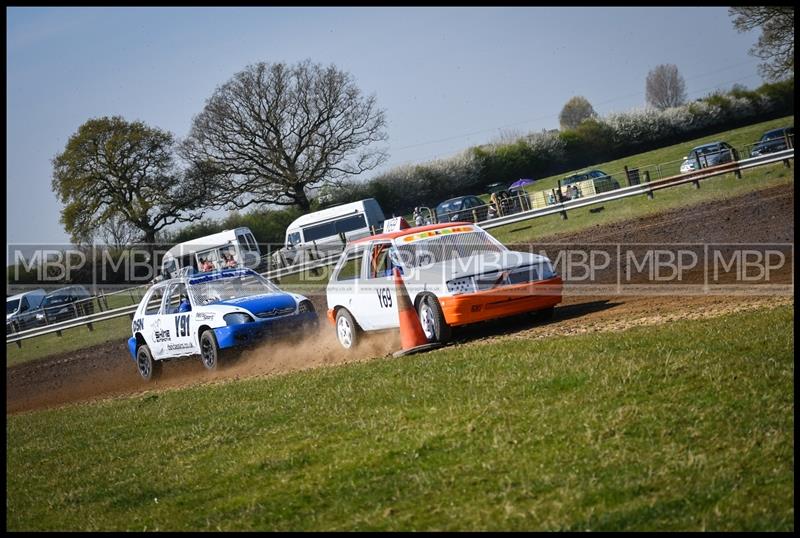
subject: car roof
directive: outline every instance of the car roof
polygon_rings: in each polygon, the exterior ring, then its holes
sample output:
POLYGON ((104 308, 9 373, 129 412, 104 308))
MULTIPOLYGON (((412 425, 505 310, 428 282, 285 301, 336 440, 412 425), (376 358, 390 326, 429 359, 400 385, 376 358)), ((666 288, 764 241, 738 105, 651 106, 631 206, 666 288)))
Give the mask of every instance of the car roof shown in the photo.
POLYGON ((724 143, 721 141, 714 141, 716 142, 712 142, 700 145, 693 148, 693 150, 707 147, 719 145, 719 144, 724 143))
POLYGON ((407 228, 400 230, 369 236, 354 241, 350 244, 361 244, 378 240, 389 240, 415 233, 445 228, 458 225, 473 225, 473 223, 467 222, 452 222, 448 223, 443 223, 407 228))
POLYGON ((7 296, 7 301, 16 300, 20 299, 25 296, 31 294, 39 294, 46 295, 45 289, 34 289, 36 290, 31 290, 17 294, 9 296, 7 296))
POLYGON ((183 282, 189 284, 194 284, 238 276, 257 274, 255 271, 249 268, 226 268, 224 269, 217 270, 210 272, 205 272, 195 273, 191 275, 180 276, 175 278, 164 281, 165 282, 183 282))
POLYGON ((462 196, 451 198, 439 203, 438 205, 441 205, 446 203, 464 199, 476 197, 475 195, 466 195, 462 196))

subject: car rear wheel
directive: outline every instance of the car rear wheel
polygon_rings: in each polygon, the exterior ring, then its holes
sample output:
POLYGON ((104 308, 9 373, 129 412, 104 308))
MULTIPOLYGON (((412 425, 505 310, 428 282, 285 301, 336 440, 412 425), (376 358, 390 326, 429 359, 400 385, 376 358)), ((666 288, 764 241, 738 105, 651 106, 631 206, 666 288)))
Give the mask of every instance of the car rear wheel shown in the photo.
POLYGON ((151 352, 146 344, 141 344, 137 351, 137 367, 141 376, 145 381, 149 381, 155 379, 160 376, 162 364, 158 361, 154 360, 151 352))
POLYGON ((450 326, 446 322, 444 315, 438 300, 434 295, 428 294, 423 297, 418 306, 418 312, 423 331, 429 342, 436 343, 446 343, 450 340, 452 331, 450 326))
POLYGON ((217 368, 219 355, 219 347, 213 330, 207 330, 202 333, 200 338, 201 360, 205 368, 209 370, 214 370, 217 368))
POLYGON ((360 330, 353 319, 351 314, 346 309, 342 308, 337 311, 336 318, 336 328, 337 338, 340 344, 346 349, 353 349, 357 347, 360 339, 360 330))

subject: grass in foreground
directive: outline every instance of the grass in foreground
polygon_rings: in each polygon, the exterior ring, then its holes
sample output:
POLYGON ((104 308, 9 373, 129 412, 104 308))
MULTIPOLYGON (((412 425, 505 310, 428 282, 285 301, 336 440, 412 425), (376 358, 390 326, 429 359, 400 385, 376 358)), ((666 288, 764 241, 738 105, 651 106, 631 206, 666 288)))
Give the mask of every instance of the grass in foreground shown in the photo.
POLYGON ((253 379, 7 417, 7 529, 12 530, 210 529, 325 530, 584 530, 793 530, 793 310, 783 308, 599 335, 554 338, 541 341, 509 340, 493 345, 470 345, 399 359, 386 359, 265 379, 253 379))

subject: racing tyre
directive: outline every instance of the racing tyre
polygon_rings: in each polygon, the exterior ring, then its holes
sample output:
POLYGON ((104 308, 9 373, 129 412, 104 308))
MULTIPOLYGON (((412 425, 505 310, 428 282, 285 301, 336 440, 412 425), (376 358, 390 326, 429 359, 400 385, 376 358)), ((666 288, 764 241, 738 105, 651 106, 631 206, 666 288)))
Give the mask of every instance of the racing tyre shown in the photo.
POLYGON ((452 332, 450 327, 447 323, 438 300, 435 295, 424 295, 418 306, 418 314, 423 330, 429 342, 445 344, 450 340, 452 332))
POLYGON ((136 359, 138 370, 141 376, 146 382, 157 378, 160 376, 162 364, 158 361, 154 360, 151 352, 146 344, 142 344, 137 350, 136 359))
POLYGON ((200 338, 201 360, 205 368, 209 370, 215 370, 218 364, 218 360, 220 352, 217 340, 213 331, 209 329, 203 332, 200 338))
POLYGON ((360 330, 349 312, 346 309, 342 308, 337 311, 336 318, 336 332, 339 343, 346 349, 353 349, 357 347, 360 339, 360 330))

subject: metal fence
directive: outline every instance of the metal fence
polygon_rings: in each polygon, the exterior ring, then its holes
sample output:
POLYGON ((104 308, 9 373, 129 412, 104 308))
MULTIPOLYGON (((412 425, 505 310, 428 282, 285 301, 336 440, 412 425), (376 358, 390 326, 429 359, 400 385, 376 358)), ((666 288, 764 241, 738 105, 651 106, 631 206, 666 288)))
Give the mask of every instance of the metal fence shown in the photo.
MULTIPOLYGON (((639 183, 631 182, 631 169, 624 170, 629 185, 590 196, 571 199, 563 199, 544 208, 524 209, 488 218, 490 204, 468 209, 475 210, 473 222, 477 222, 484 230, 559 213, 566 220, 568 211, 623 198, 643 195, 653 198, 656 190, 692 183, 698 188, 701 180, 730 173, 741 177, 741 170, 783 162, 785 166, 790 166, 789 160, 794 158, 793 143, 790 148, 740 160, 733 160, 687 173, 664 176, 661 171, 670 169, 664 164, 636 168, 639 183)), ((137 305, 150 285, 143 285, 96 296, 85 300, 97 305, 98 312, 30 329, 20 331, 7 336, 7 344, 15 343, 20 347, 23 340, 54 333, 60 336, 63 330, 83 326, 93 331, 93 323, 125 316, 133 318, 137 305), (108 298, 118 295, 131 299, 131 305, 112 309, 108 309, 108 298)), ((314 271, 336 264, 341 251, 307 261, 301 264, 273 269, 260 274, 273 279, 309 271, 314 271)), ((520 200, 519 207, 524 208, 524 202, 520 200)), ((78 304, 73 312, 78 313, 78 304)))

